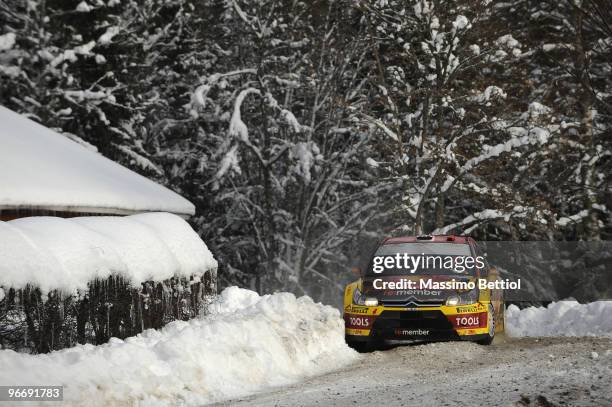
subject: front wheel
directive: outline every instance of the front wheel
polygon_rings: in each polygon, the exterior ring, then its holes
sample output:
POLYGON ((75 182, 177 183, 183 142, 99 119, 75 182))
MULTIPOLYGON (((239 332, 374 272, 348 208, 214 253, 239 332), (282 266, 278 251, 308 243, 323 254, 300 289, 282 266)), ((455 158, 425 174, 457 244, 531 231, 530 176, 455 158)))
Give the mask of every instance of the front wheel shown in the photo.
POLYGON ((506 310, 506 306, 505 302, 504 302, 501 308, 501 332, 505 334, 506 323, 505 318, 506 310))
POLYGON ((476 342, 481 345, 491 345, 495 337, 495 318, 493 305, 489 304, 487 315, 487 320, 488 332, 485 338, 476 342))

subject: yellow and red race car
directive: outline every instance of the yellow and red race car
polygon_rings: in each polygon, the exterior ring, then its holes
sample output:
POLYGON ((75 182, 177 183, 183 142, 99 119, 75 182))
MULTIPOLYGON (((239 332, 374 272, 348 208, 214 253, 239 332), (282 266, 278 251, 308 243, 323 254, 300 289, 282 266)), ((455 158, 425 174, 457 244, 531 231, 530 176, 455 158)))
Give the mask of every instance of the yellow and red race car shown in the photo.
POLYGON ((344 296, 345 337, 348 344, 358 350, 371 350, 386 342, 398 342, 467 340, 490 345, 496 335, 504 332, 504 302, 503 291, 494 283, 500 280, 497 271, 488 265, 485 255, 471 236, 438 236, 397 237, 384 239, 378 246, 365 270, 352 269, 360 278, 346 286, 344 296))

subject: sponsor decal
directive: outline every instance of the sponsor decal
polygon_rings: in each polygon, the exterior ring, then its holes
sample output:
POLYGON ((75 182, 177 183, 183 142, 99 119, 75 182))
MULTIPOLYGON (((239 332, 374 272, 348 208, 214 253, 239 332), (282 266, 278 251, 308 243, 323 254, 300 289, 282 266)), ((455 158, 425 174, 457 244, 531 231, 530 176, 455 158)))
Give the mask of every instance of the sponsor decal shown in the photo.
POLYGON ((362 336, 368 336, 369 334, 369 330, 361 329, 353 329, 347 328, 345 332, 346 332, 347 335, 362 336))
POLYGON ((466 307, 457 307, 456 310, 457 313, 475 313, 481 311, 482 311, 483 307, 477 306, 468 306, 466 307))
POLYGON ((476 328, 483 328, 487 326, 487 312, 477 313, 456 315, 448 316, 448 317, 452 324, 455 329, 476 328))
POLYGON ((367 314, 369 309, 366 307, 358 307, 353 305, 349 305, 345 307, 345 312, 349 313, 360 314, 367 314))
POLYGON ((410 337, 419 336, 428 336, 430 331, 429 330, 421 329, 407 329, 397 328, 399 329, 395 329, 395 335, 398 336, 412 336, 410 337))
POLYGON ((375 317, 359 315, 351 314, 345 314, 344 318, 345 322, 345 327, 348 329, 370 329, 373 324, 375 317))
POLYGON ((436 290, 386 290, 383 292, 383 296, 393 297, 394 296, 401 297, 419 295, 417 296, 432 297, 438 297, 442 295, 442 291, 436 290))

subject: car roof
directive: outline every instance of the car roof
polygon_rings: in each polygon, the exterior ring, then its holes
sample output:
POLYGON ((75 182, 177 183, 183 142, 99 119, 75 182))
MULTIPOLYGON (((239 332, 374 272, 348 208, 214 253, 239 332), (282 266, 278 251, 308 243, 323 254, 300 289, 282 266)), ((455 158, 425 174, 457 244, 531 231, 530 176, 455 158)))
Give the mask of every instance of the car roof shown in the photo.
POLYGON ((474 239, 468 236, 442 235, 426 235, 422 236, 411 236, 389 237, 384 239, 382 243, 384 245, 390 244, 407 243, 444 243, 467 244, 474 241, 474 239))

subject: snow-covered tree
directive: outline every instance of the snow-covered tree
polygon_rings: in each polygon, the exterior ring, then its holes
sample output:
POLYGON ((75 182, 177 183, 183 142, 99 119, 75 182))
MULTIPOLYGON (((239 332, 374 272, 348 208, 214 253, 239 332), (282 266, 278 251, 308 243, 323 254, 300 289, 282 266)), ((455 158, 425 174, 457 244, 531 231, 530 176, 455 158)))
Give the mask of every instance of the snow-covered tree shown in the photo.
POLYGON ((36 2, 16 0, 1 3, 4 33, 0 38, 0 83, 3 91, 1 97, 4 105, 42 122, 47 126, 61 129, 67 136, 116 160, 128 164, 147 175, 163 180, 167 177, 163 169, 153 158, 156 151, 159 120, 168 115, 168 100, 160 97, 160 92, 170 93, 177 83, 167 81, 175 72, 175 57, 180 51, 188 5, 186 1, 145 0, 137 2, 105 1, 56 1, 36 2))
POLYGON ((611 88, 610 0, 523 1, 359 0, 350 1, 238 0, 9 0, 0 0, 0 102, 182 193, 196 205, 198 214, 191 221, 221 261, 221 282, 252 287, 263 292, 284 289, 321 297, 333 295, 361 241, 395 229, 405 233, 467 233, 482 239, 609 239, 611 88))
POLYGON ((559 136, 542 155, 538 173, 539 182, 532 182, 536 190, 544 196, 555 215, 551 227, 562 231, 573 238, 588 240, 599 240, 606 223, 609 231, 610 216, 605 204, 610 192, 609 180, 611 147, 610 140, 610 101, 612 62, 609 20, 612 15, 612 3, 604 1, 568 1, 563 2, 539 1, 516 2, 499 5, 496 18, 507 23, 519 41, 527 46, 523 53, 517 56, 514 67, 523 78, 523 85, 514 85, 515 89, 522 88, 521 97, 545 106, 537 110, 546 112, 551 124, 559 127, 559 136), (530 19, 518 18, 527 15, 530 19))
POLYGON ((334 295, 339 286, 334 272, 339 264, 346 271, 342 247, 357 235, 379 214, 375 209, 379 203, 377 186, 373 186, 366 161, 368 144, 364 129, 354 119, 353 110, 365 101, 366 50, 362 41, 353 41, 352 33, 340 23, 347 11, 341 4, 317 5, 295 2, 257 1, 228 1, 219 16, 228 29, 217 33, 216 44, 223 49, 216 63, 205 69, 193 84, 191 99, 186 106, 203 144, 202 156, 190 158, 199 160, 202 179, 193 180, 197 196, 207 196, 213 193, 212 205, 219 216, 212 218, 205 212, 195 220, 203 231, 222 234, 221 239, 209 238, 222 258, 223 267, 222 278, 266 291, 281 289, 304 293, 323 288, 334 295))
POLYGON ((516 166, 516 161, 528 152, 540 148, 547 143, 554 129, 543 127, 533 121, 527 112, 509 109, 503 79, 498 73, 512 57, 521 53, 520 44, 510 35, 499 36, 491 19, 491 1, 475 1, 456 3, 416 0, 409 2, 397 1, 360 2, 359 6, 368 22, 369 34, 377 67, 373 75, 376 104, 368 106, 371 110, 361 116, 380 136, 380 165, 392 179, 401 181, 399 215, 404 229, 417 234, 425 232, 471 231, 489 221, 507 221, 511 218, 522 217, 537 220, 547 216, 539 206, 525 205, 524 198, 515 189, 506 187, 513 175, 500 169, 506 166, 516 166))

